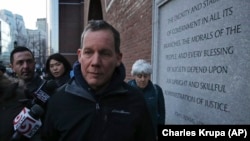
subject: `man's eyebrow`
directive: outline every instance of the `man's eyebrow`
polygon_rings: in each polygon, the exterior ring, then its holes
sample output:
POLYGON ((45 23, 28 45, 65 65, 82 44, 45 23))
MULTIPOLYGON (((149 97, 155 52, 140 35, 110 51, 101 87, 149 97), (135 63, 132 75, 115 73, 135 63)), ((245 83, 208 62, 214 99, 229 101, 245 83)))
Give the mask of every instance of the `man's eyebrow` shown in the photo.
POLYGON ((34 60, 30 58, 31 59, 25 59, 17 60, 17 62, 23 61, 24 62, 29 61, 29 62, 34 60))

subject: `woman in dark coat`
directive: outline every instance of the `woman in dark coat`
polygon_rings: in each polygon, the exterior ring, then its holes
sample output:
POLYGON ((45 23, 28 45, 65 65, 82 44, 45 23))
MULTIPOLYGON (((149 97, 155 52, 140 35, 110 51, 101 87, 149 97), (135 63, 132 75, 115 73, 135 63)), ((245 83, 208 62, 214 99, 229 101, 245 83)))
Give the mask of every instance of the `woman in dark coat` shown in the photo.
POLYGON ((46 68, 47 78, 45 79, 50 79, 55 80, 55 83, 56 81, 58 87, 59 87, 66 83, 70 78, 70 72, 72 69, 72 67, 68 60, 61 54, 60 53, 56 53, 49 56, 46 62, 46 68))
POLYGON ((157 134, 157 125, 164 125, 165 123, 165 107, 164 98, 163 94, 162 89, 159 85, 153 84, 151 80, 150 81, 150 76, 152 72, 152 68, 150 64, 146 61, 142 59, 139 59, 133 64, 131 73, 134 78, 133 80, 128 81, 128 84, 137 88, 143 92, 143 95, 146 101, 149 111, 151 115, 152 120, 155 126, 155 131, 157 134))

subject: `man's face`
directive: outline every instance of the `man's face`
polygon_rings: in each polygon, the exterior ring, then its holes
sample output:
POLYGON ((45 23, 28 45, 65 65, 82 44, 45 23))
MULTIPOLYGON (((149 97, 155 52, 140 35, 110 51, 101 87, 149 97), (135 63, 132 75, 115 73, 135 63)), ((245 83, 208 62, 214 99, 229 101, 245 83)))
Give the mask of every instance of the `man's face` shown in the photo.
POLYGON ((18 77, 19 78, 27 82, 28 81, 32 79, 34 75, 35 69, 35 62, 32 55, 29 51, 25 51, 21 52, 18 52, 13 55, 13 64, 11 64, 11 66, 13 70, 17 75, 18 77))
POLYGON ((83 42, 83 46, 82 48, 78 50, 78 61, 80 62, 81 66, 81 71, 83 76, 87 82, 94 90, 98 90, 108 84, 116 67, 120 65, 122 57, 122 54, 118 53, 115 52, 114 40, 112 32, 108 30, 101 30, 99 31, 88 31, 85 35, 83 42))

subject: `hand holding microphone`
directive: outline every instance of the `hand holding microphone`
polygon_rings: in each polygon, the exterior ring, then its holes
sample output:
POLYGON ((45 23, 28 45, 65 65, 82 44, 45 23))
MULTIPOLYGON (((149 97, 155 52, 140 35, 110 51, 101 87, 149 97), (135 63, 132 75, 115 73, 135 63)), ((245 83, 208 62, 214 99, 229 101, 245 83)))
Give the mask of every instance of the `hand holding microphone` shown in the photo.
POLYGON ((42 124, 41 120, 39 118, 41 117, 44 112, 43 108, 40 106, 36 104, 32 106, 31 109, 29 109, 25 107, 23 109, 16 117, 13 122, 15 131, 12 137, 12 141, 19 140, 21 136, 26 136, 24 137, 30 138, 36 133, 41 126, 42 124))
POLYGON ((57 85, 56 85, 55 81, 51 80, 53 81, 44 81, 37 90, 33 93, 34 97, 35 98, 31 100, 29 99, 23 99, 19 101, 27 104, 24 104, 32 108, 30 108, 24 107, 20 113, 16 116, 13 122, 14 126, 15 133, 13 135, 11 140, 14 141, 15 141, 19 140, 21 136, 26 136, 24 137, 30 138, 35 135, 35 134, 39 129, 41 127, 42 123, 40 119, 43 115, 44 111, 44 107, 50 97, 51 93, 56 89, 57 85))

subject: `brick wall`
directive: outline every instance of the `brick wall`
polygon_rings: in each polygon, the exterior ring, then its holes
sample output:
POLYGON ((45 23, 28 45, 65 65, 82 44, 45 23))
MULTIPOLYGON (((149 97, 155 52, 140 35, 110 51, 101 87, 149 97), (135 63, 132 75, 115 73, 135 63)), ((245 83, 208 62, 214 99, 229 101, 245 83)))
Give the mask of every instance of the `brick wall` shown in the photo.
POLYGON ((152 36, 152 1, 150 0, 106 0, 102 0, 103 19, 107 21, 116 27, 120 31, 121 37, 121 50, 123 54, 123 61, 126 67, 126 71, 127 75, 126 80, 132 79, 130 74, 133 63, 138 59, 145 59, 151 62, 151 58, 152 36))

